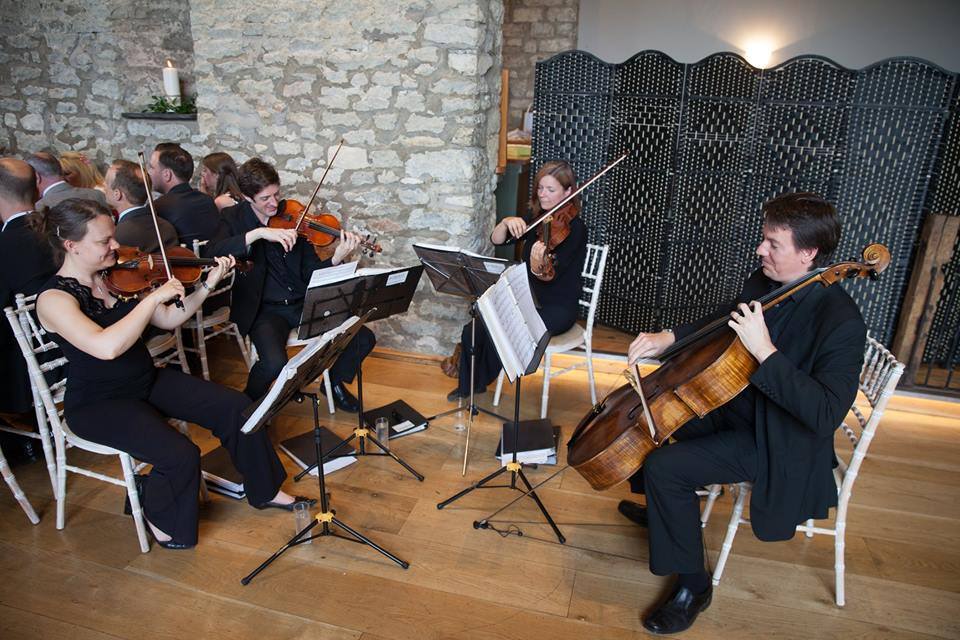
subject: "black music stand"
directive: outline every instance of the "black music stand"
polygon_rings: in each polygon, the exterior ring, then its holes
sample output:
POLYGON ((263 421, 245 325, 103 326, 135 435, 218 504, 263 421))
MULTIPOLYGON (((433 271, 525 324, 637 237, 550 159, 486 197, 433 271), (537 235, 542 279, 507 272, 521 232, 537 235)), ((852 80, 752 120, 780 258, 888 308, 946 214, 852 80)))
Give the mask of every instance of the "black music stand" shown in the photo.
MULTIPOLYGON (((518 461, 518 442, 520 423, 521 378, 536 372, 551 338, 534 306, 528 284, 525 289, 515 291, 518 295, 516 308, 518 317, 536 333, 530 336, 532 343, 528 343, 529 356, 519 360, 520 353, 501 330, 493 330, 493 325, 500 325, 492 304, 484 304, 485 300, 478 301, 477 307, 488 326, 488 331, 504 366, 504 371, 511 380, 515 379, 512 460, 477 482, 436 505, 439 510, 476 489, 493 488, 507 488, 523 492, 532 498, 553 530, 561 544, 565 543, 565 539, 523 471, 524 464, 518 461), (491 485, 487 483, 506 472, 510 473, 510 484, 491 485), (517 486, 518 477, 525 487, 526 491, 517 486)), ((488 518, 474 522, 474 529, 489 528, 488 518)), ((518 265, 519 275, 526 282, 526 270, 518 265)), ((508 271, 503 277, 510 276, 508 271)))
MULTIPOLYGON (((317 335, 353 315, 362 315, 366 322, 382 319, 407 311, 424 268, 418 265, 413 267, 385 270, 378 270, 374 273, 358 273, 334 282, 309 288, 306 293, 302 317, 298 335, 305 336, 317 335)), ((389 456, 422 482, 424 477, 377 439, 364 424, 362 361, 357 368, 358 425, 351 435, 340 442, 327 453, 328 457, 356 439, 360 440, 356 456, 389 456), (380 451, 367 451, 366 440, 371 441, 380 451)), ((297 474, 294 479, 298 481, 324 460, 318 456, 318 461, 297 474)))
MULTIPOLYGON (((312 340, 293 358, 284 366, 277 379, 262 401, 253 404, 244 414, 249 416, 242 429, 243 434, 259 430, 291 400, 301 400, 305 397, 311 400, 314 422, 314 434, 317 460, 323 459, 319 413, 319 398, 317 394, 302 391, 339 357, 368 318, 364 317, 345 322, 323 336, 312 340)), ((351 527, 338 518, 330 507, 328 495, 325 488, 325 475, 321 464, 318 470, 321 510, 309 525, 299 532, 252 572, 241 579, 241 584, 246 585, 289 548, 316 538, 332 536, 369 546, 407 570, 409 563, 400 559, 351 527), (353 537, 344 536, 331 529, 331 524, 344 530, 353 537), (322 528, 320 533, 306 536, 319 523, 322 528)))
POLYGON ((439 418, 467 410, 468 416, 462 475, 465 475, 469 450, 469 441, 474 416, 481 412, 505 422, 507 418, 477 405, 475 399, 475 343, 477 315, 477 301, 484 292, 497 281, 506 268, 517 263, 495 257, 485 256, 448 247, 414 244, 413 247, 437 292, 470 299, 471 344, 468 350, 470 365, 470 391, 469 402, 466 408, 459 399, 457 407, 426 418, 428 423, 439 418))

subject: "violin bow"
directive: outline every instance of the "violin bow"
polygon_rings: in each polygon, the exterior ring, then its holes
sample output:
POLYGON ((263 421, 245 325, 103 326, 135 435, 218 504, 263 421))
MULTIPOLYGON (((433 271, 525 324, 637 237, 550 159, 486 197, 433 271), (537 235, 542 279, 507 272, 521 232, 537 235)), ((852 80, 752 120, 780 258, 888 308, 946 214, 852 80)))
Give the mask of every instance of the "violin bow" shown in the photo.
POLYGON ((623 153, 620 157, 598 172, 572 193, 529 225, 526 231, 518 237, 522 238, 537 227, 593 183, 622 161, 629 155, 630 151, 623 153))
MULTIPOLYGON (((159 249, 167 276, 168 280, 173 278, 161 233, 159 229, 158 218, 156 213, 153 199, 151 186, 148 181, 143 151, 138 151, 138 158, 141 175, 146 192, 147 201, 158 241, 159 249)), ((185 310, 183 302, 179 294, 175 299, 175 303, 181 310, 185 310)))
POLYGON ((332 165, 344 143, 344 139, 342 137, 334 153, 328 162, 326 167, 311 197, 305 206, 294 228, 298 230, 300 225, 305 218, 311 206, 315 200, 322 185, 332 165))

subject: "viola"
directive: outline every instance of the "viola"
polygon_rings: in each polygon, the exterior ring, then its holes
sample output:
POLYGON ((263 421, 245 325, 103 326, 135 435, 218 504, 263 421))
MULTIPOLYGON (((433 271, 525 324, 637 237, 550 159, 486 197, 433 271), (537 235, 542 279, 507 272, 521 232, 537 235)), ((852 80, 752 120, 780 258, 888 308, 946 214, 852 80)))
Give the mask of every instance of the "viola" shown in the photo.
MULTIPOLYGON (((122 246, 116 250, 117 264, 101 272, 106 288, 116 297, 122 299, 132 299, 162 285, 169 279, 160 253, 149 254, 132 247, 122 246)), ((201 276, 204 267, 217 265, 217 260, 199 258, 191 251, 183 247, 175 246, 166 249, 166 254, 173 277, 186 286, 195 285, 201 276)), ((237 263, 237 270, 244 271, 249 269, 249 262, 237 263)))
MULTIPOLYGON (((269 219, 268 224, 269 228, 278 228, 287 229, 296 228, 298 235, 303 237, 313 246, 321 257, 332 250, 332 246, 340 237, 342 227, 338 218, 330 213, 310 214, 304 214, 306 207, 297 200, 287 199, 279 201, 277 213, 269 219)), ((374 241, 370 241, 369 233, 360 243, 361 247, 371 255, 382 252, 382 247, 374 241)))
MULTIPOLYGON (((647 456, 666 441, 675 431, 695 417, 702 417, 731 400, 747 387, 750 377, 760 366, 727 323, 729 318, 724 315, 660 353, 661 366, 646 377, 640 378, 638 367, 631 383, 615 390, 583 417, 568 443, 568 461, 596 490, 603 490, 624 481, 640 469, 647 456)), ((888 266, 891 257, 888 249, 879 243, 864 248, 862 261, 843 262, 812 271, 796 281, 785 285, 765 296, 759 301, 765 311, 805 287, 816 283, 827 287, 843 279, 863 277, 874 278, 888 266)))
POLYGON ((542 268, 538 278, 544 281, 552 281, 556 276, 556 268, 557 260, 554 252, 557 247, 564 242, 569 235, 571 222, 579 213, 576 207, 571 201, 544 220, 540 226, 539 239, 546 247, 542 268))

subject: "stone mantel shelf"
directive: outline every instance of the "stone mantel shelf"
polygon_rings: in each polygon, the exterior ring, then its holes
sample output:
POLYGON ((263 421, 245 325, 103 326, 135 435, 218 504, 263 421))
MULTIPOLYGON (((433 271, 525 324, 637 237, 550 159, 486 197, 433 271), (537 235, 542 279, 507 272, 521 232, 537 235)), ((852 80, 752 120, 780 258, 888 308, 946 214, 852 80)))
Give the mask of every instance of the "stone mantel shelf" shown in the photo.
POLYGON ((145 112, 122 112, 121 117, 128 119, 157 120, 174 121, 197 121, 197 113, 167 113, 145 112))

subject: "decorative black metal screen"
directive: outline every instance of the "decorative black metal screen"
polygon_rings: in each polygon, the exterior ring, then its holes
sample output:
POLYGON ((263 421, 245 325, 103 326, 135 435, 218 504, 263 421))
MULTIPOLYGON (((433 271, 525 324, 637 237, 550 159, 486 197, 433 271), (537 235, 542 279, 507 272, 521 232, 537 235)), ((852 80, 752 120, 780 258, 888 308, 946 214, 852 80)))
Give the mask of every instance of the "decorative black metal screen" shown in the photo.
POLYGON ((611 245, 598 311, 598 322, 631 332, 657 330, 697 319, 735 296, 746 276, 760 264, 753 253, 760 236, 762 202, 780 193, 799 190, 816 191, 835 203, 843 223, 843 237, 836 258, 856 257, 868 242, 882 242, 890 248, 894 261, 878 282, 856 281, 844 285, 861 307, 872 335, 889 344, 908 280, 908 271, 921 221, 936 199, 949 201, 955 212, 960 193, 948 193, 943 176, 956 183, 960 126, 945 127, 957 104, 957 76, 923 60, 892 58, 860 70, 847 69, 819 56, 798 57, 769 70, 756 69, 735 53, 718 53, 693 64, 680 64, 661 52, 643 51, 622 64, 607 64, 585 52, 572 50, 536 64, 532 171, 551 159, 568 159, 583 180, 629 149, 630 156, 585 193, 583 215, 590 229, 590 241, 611 245), (929 189, 936 171, 942 174, 936 194, 929 189))

